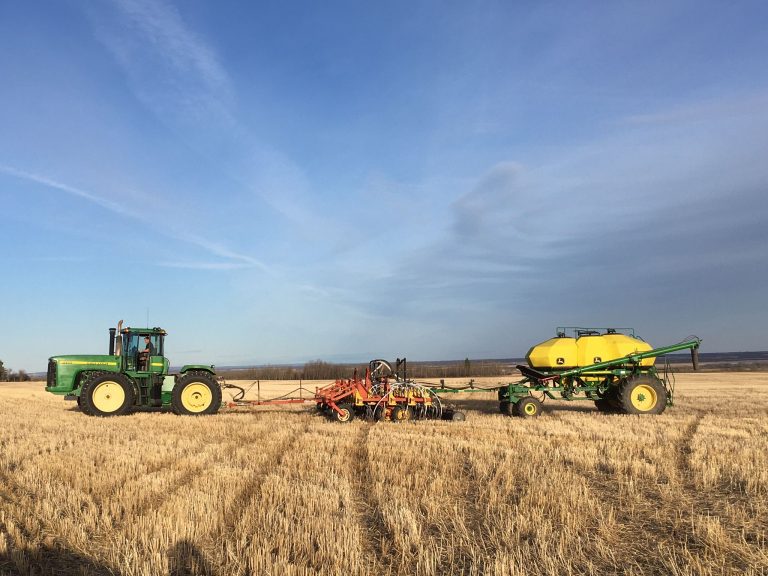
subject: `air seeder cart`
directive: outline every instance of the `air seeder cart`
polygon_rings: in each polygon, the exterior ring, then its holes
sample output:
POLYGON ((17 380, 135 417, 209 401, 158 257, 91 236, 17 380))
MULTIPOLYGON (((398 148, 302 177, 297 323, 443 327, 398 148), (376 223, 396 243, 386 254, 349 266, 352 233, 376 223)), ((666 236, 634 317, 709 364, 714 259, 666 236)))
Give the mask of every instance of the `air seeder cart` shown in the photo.
POLYGON ((674 392, 674 376, 667 361, 661 373, 654 365, 657 357, 684 350, 690 350, 694 369, 698 369, 698 349, 702 340, 692 336, 677 344, 654 349, 648 344, 634 335, 634 331, 629 329, 558 328, 556 337, 531 348, 527 356, 528 365, 517 365, 524 379, 498 389, 499 408, 502 413, 527 417, 539 416, 543 399, 592 400, 599 411, 610 413, 645 414, 661 414, 667 406, 673 406, 674 392), (573 338, 566 335, 567 330, 573 331, 573 338))

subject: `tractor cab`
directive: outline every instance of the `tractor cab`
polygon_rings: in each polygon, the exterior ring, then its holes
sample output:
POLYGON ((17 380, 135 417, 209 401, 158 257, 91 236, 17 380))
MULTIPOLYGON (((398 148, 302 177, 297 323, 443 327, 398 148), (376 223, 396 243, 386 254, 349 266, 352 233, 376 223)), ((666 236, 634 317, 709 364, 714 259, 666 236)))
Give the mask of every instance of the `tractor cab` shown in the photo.
POLYGON ((122 357, 122 367, 124 371, 163 374, 168 374, 168 362, 164 355, 164 339, 166 332, 159 328, 124 328, 118 333, 115 353, 122 357))

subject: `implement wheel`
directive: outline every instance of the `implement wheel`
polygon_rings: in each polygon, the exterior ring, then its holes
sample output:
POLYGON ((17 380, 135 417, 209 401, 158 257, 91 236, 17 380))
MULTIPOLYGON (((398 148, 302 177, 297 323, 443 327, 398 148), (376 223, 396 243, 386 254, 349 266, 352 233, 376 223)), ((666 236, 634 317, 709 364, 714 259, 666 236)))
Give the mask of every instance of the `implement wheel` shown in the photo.
POLYGON ((399 422, 406 421, 411 419, 411 413, 410 409, 406 406, 394 406, 391 411, 390 418, 391 422, 399 422))
POLYGON ((618 394, 618 399, 622 409, 629 414, 660 414, 665 410, 668 397, 667 391, 662 381, 654 375, 648 374, 642 374, 628 378, 622 382, 618 394))
POLYGON ((178 415, 205 415, 217 413, 222 403, 222 394, 220 385, 210 373, 203 371, 191 371, 178 379, 173 388, 171 405, 174 413, 178 415))
POLYGON ((121 415, 125 414, 133 407, 135 400, 135 393, 133 385, 126 377, 118 373, 102 373, 93 375, 83 383, 80 399, 81 410, 88 415, 92 415, 101 417, 121 415))
POLYGON ((345 403, 338 405, 340 412, 333 410, 331 416, 335 420, 339 422, 345 423, 349 422, 353 420, 355 416, 353 404, 345 403))
POLYGON ((501 401, 499 404, 500 413, 509 416, 514 416, 514 404, 507 401, 501 401))
POLYGON ((515 404, 515 410, 517 415, 526 418, 531 418, 540 416, 542 409, 542 403, 537 399, 531 396, 529 396, 518 400, 515 404))

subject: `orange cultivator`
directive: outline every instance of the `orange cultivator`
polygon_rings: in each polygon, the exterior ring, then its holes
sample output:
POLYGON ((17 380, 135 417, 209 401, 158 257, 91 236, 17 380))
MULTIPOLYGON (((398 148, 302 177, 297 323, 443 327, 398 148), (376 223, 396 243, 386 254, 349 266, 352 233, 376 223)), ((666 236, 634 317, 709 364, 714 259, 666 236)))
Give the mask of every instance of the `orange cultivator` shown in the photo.
POLYGON ((317 390, 315 396, 317 408, 339 422, 350 422, 356 415, 371 420, 388 420, 397 422, 414 419, 435 419, 464 420, 464 413, 444 407, 438 395, 428 387, 407 379, 406 359, 398 359, 394 371, 388 362, 379 359, 370 362, 364 378, 360 378, 355 371, 353 378, 337 380, 333 383, 317 390))

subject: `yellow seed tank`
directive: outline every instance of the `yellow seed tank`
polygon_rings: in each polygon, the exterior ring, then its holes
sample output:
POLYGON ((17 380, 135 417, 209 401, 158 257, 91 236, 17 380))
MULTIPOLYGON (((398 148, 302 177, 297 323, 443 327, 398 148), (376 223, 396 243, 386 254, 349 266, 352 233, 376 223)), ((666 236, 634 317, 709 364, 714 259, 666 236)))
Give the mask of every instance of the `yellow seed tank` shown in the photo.
MULTIPOLYGON (((530 367, 540 370, 562 370, 582 367, 623 357, 636 352, 643 352, 653 349, 648 343, 632 335, 624 334, 610 330, 602 334, 594 330, 577 331, 575 337, 566 336, 564 332, 558 332, 558 336, 545 341, 532 347, 527 354, 526 359, 530 367)), ((647 358, 640 362, 641 366, 651 367, 655 362, 655 358, 647 358)))

